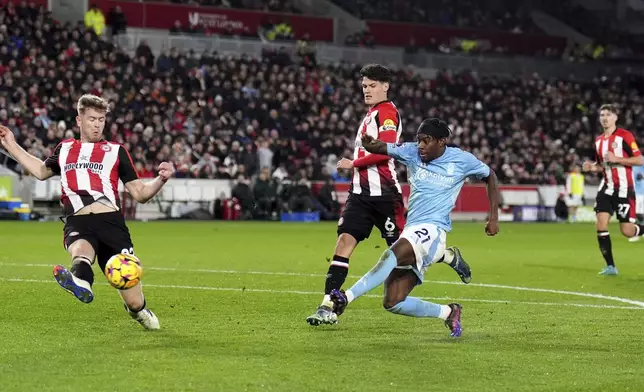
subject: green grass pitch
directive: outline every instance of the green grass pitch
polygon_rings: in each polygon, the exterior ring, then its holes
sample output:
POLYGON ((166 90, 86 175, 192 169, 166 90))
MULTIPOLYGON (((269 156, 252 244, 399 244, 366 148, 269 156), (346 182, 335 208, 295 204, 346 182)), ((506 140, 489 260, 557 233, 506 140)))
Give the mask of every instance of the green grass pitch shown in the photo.
MULTIPOLYGON (((444 304, 456 300, 464 305, 462 338, 454 340, 440 320, 408 318, 387 313, 381 306, 382 287, 352 304, 336 326, 310 327, 304 320, 320 303, 328 257, 332 256, 336 233, 334 224, 183 222, 130 223, 136 252, 145 266, 144 284, 148 305, 160 318, 162 330, 148 333, 126 315, 117 295, 98 274, 94 302, 85 306, 54 284, 50 269, 57 263, 70 264, 62 245, 62 223, 0 222, 0 391, 490 391, 644 391, 644 289, 644 243, 628 243, 612 225, 613 250, 621 276, 603 277, 596 275, 603 265, 592 225, 502 224, 499 237, 486 238, 482 224, 456 223, 447 244, 459 246, 473 269, 473 283, 465 286, 447 265, 435 265, 428 270, 425 283, 413 293, 444 304)), ((372 238, 359 246, 352 257, 347 288, 376 262, 385 244, 374 231, 372 238)))

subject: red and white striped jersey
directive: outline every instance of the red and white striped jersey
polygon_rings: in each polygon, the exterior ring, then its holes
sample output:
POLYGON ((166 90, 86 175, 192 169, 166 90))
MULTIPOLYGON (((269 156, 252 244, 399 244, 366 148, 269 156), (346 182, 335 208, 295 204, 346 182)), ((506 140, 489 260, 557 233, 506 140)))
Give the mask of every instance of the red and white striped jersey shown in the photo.
POLYGON ((618 127, 609 137, 602 135, 595 139, 596 163, 603 165, 603 177, 599 186, 599 191, 609 195, 616 195, 621 198, 634 197, 634 187, 632 171, 632 167, 608 163, 604 161, 605 157, 608 152, 612 152, 616 157, 624 158, 642 155, 640 151, 634 137, 630 131, 618 127))
POLYGON ((386 143, 398 143, 402 131, 400 115, 395 105, 389 101, 384 101, 373 106, 366 114, 358 130, 354 151, 354 168, 353 179, 350 192, 358 195, 378 197, 390 197, 401 194, 401 188, 397 178, 394 159, 387 156, 373 155, 368 152, 362 147, 361 138, 365 133, 386 143))
POLYGON ((65 215, 71 215, 100 199, 107 199, 115 208, 120 209, 120 199, 118 191, 118 184, 119 178, 124 184, 138 178, 132 160, 128 152, 120 144, 106 141, 95 143, 84 143, 74 139, 68 139, 59 144, 52 155, 45 160, 45 165, 55 173, 61 176, 62 199, 65 215))

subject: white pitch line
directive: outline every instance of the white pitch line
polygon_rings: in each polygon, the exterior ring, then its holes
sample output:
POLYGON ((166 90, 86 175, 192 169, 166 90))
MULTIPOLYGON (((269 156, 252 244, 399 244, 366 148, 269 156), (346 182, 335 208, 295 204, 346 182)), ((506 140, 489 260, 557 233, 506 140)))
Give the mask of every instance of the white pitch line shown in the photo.
MULTIPOLYGON (((520 305, 553 306, 569 307, 592 308, 610 309, 631 310, 644 310, 644 308, 636 306, 625 306, 609 305, 591 304, 569 303, 541 302, 502 300, 494 300, 469 298, 431 297, 417 297, 426 300, 445 300, 465 302, 493 303, 497 304, 520 305)), ((321 295, 316 291, 283 290, 242 288, 230 288, 224 287, 202 286, 176 285, 152 284, 145 284, 145 287, 171 289, 202 290, 208 291, 261 293, 278 294, 311 295, 321 295)), ((52 280, 24 279, 19 278, 0 278, 0 281, 23 283, 56 283, 52 280)), ((363 297, 374 298, 382 298, 378 295, 366 295, 363 297)))
MULTIPOLYGON (((601 294, 561 290, 504 285, 479 283, 471 283, 465 286, 462 282, 446 281, 439 281, 427 280, 424 282, 438 284, 503 289, 565 295, 608 300, 638 306, 644 308, 644 302, 615 296, 609 296, 601 294)), ((189 269, 165 267, 144 267, 148 270, 184 272, 211 273, 222 274, 249 275, 285 276, 308 277, 326 277, 322 274, 316 274, 292 272, 251 271, 233 270, 205 269, 189 269)), ((53 265, 47 264, 31 264, 9 263, 0 263, 0 266, 25 267, 50 267, 53 265)), ((359 278, 362 276, 349 275, 349 278, 359 278)))

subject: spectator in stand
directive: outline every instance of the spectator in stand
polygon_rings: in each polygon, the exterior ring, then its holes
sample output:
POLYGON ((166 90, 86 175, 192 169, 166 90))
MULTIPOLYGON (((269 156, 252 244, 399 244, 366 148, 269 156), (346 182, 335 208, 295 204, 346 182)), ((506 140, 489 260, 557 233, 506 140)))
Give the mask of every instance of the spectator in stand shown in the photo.
MULTIPOLYGON (((230 179, 235 177, 242 167, 248 177, 256 176, 260 167, 271 167, 274 177, 287 182, 302 168, 311 180, 324 180, 324 166, 336 181, 346 180, 346 173, 336 173, 333 166, 355 141, 355 129, 365 106, 355 98, 361 95, 355 80, 356 65, 318 65, 308 69, 293 61, 287 52, 269 53, 262 57, 213 53, 184 53, 173 47, 151 62, 147 56, 131 57, 121 49, 89 32, 83 24, 55 23, 42 8, 34 19, 19 17, 8 4, 1 11, 8 32, 22 31, 12 42, 7 35, 0 45, 0 119, 32 153, 40 157, 49 155, 58 142, 76 134, 74 101, 85 92, 98 92, 113 103, 105 138, 130 145, 134 161, 144 168, 153 167, 163 160, 172 160, 179 169, 177 177, 230 179)), ((434 79, 421 78, 406 69, 394 70, 392 98, 401 111, 404 139, 409 141, 422 118, 438 116, 447 119, 453 131, 452 141, 490 164, 502 182, 509 184, 564 184, 566 167, 583 157, 592 157, 592 139, 599 133, 596 118, 598 97, 608 97, 623 104, 622 127, 635 130, 644 128, 644 79, 639 76, 601 77, 587 81, 543 79, 539 77, 480 77, 475 74, 439 72, 434 79)), ((404 168, 400 168, 401 180, 405 179, 404 168)))
POLYGON ((326 220, 337 220, 340 216, 340 203, 339 203, 334 181, 329 177, 327 177, 317 196, 321 209, 321 219, 326 220))
POLYGON ((97 36, 102 36, 104 32, 105 28, 105 18, 101 10, 97 6, 96 4, 92 4, 89 9, 85 14, 85 26, 89 29, 93 30, 97 36))
POLYGON ((297 176, 291 187, 289 195, 288 208, 288 212, 311 212, 313 209, 313 197, 309 182, 305 176, 297 176))
POLYGON ((264 167, 260 172, 253 189, 254 197, 256 201, 256 218, 261 219, 275 218, 277 215, 277 208, 278 204, 277 197, 278 185, 276 180, 271 178, 270 173, 270 168, 264 167))
POLYGON ((111 28, 111 32, 112 36, 117 36, 121 34, 125 34, 127 30, 127 20, 119 5, 115 5, 117 6, 113 7, 108 15, 108 21, 111 28))
POLYGON ((232 190, 232 197, 237 199, 240 205, 242 214, 242 220, 252 219, 252 216, 254 208, 254 204, 253 193, 250 188, 248 179, 244 177, 243 173, 237 176, 237 180, 236 184, 232 190))

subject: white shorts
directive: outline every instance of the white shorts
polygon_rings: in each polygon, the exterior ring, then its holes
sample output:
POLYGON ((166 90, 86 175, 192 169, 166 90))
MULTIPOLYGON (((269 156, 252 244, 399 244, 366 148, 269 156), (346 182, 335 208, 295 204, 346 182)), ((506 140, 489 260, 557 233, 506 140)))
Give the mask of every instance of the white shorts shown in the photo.
MULTIPOLYGON (((411 243, 415 254, 416 264, 412 268, 418 277, 421 284, 424 278, 424 274, 428 267, 442 258, 446 248, 446 232, 432 224, 420 224, 411 226, 405 226, 399 238, 405 238, 411 243)), ((403 269, 407 267, 396 267, 403 269)))
POLYGON ((569 195, 565 198, 565 202, 568 207, 578 207, 582 205, 582 196, 580 195, 569 195))
POLYGON ((644 214, 644 195, 636 195, 636 214, 639 215, 644 214))

